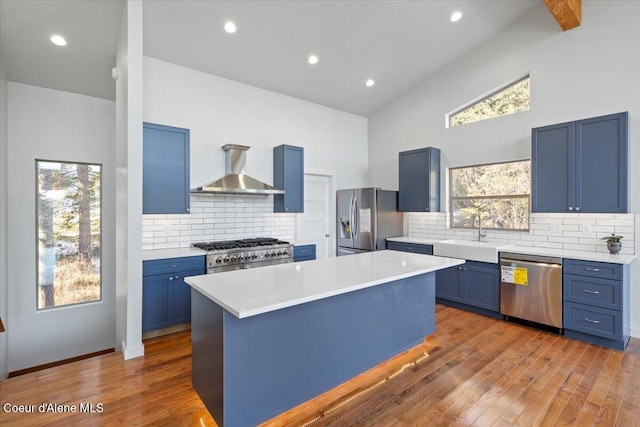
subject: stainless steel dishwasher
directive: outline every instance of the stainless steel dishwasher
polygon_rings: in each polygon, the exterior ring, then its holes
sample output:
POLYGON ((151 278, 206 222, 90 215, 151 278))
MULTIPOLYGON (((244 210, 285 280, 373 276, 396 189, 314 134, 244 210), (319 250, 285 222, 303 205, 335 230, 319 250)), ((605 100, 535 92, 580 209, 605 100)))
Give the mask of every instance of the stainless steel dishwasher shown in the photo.
POLYGON ((511 317, 521 319, 556 328, 562 333, 563 318, 562 305, 562 258, 508 253, 501 253, 500 260, 501 277, 500 290, 500 313, 504 315, 507 320, 511 317))

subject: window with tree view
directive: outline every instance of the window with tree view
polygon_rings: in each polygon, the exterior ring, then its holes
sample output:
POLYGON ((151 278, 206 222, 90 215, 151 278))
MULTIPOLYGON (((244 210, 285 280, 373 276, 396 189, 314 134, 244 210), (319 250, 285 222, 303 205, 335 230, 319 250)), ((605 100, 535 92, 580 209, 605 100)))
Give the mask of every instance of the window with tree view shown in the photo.
POLYGON ((452 228, 478 228, 480 222, 484 229, 508 230, 520 230, 525 231, 529 229, 530 195, 530 160, 456 168, 450 168, 450 222, 452 228))
POLYGON ((448 120, 449 127, 454 127, 483 120, 507 115, 522 111, 529 110, 530 92, 530 79, 529 76, 497 91, 449 115, 448 120))
POLYGON ((36 160, 37 186, 37 273, 38 281, 37 304, 38 310, 101 300, 101 166, 92 164, 46 161, 36 160))

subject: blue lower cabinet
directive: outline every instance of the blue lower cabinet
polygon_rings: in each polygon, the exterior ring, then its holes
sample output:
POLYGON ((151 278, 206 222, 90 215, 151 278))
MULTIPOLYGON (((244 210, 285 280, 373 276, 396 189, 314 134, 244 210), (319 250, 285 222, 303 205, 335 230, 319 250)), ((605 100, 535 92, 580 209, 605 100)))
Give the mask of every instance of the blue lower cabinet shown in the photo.
POLYGON ((500 318, 499 309, 499 268, 497 264, 469 261, 463 265, 436 271, 436 298, 437 302, 495 317, 500 318))
POLYGON ((294 262, 307 261, 316 259, 316 244, 311 244, 309 245, 304 245, 294 246, 293 251, 293 258, 294 262))
POLYGON ((142 331, 146 332, 190 322, 191 318, 191 287, 184 282, 185 277, 205 274, 205 263, 204 256, 177 258, 147 261, 143 261, 143 293, 142 316, 142 331))
POLYGON ((630 282, 629 265, 625 265, 591 261, 564 259, 563 264, 563 323, 565 336, 579 339, 603 346, 623 350, 627 347, 630 337, 630 282))
POLYGON ((170 301, 172 298, 173 285, 172 276, 164 275, 157 275, 155 276, 148 276, 143 278, 143 293, 142 316, 142 328, 143 332, 164 328, 171 325, 170 318, 170 301))

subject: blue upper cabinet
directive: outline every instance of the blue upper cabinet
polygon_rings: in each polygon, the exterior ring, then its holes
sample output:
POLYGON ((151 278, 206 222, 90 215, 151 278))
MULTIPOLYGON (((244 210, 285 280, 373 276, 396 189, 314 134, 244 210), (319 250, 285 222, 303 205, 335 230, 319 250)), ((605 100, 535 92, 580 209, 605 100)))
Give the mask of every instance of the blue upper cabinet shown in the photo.
POLYGON ((274 157, 273 180, 273 186, 286 192, 283 194, 278 194, 274 195, 274 212, 300 213, 304 211, 304 148, 287 145, 281 145, 273 148, 274 157))
POLYGON ((576 122, 576 169, 580 176, 576 181, 576 211, 583 212, 603 213, 607 212, 624 213, 628 212, 628 115, 627 112, 583 120, 576 122))
POLYGON ((190 182, 189 167, 189 130, 185 129, 148 123, 143 123, 143 214, 185 214, 190 212, 190 199, 189 186, 190 182))
POLYGON ((532 212, 567 212, 570 206, 574 206, 574 154, 574 123, 570 122, 533 129, 532 138, 531 173, 532 177, 531 186, 532 212))
POLYGON ((399 153, 399 181, 398 210, 405 212, 440 212, 440 150, 432 147, 425 148, 402 152, 399 153))
POLYGON ((615 114, 532 129, 532 212, 627 213, 628 206, 628 113, 615 114))

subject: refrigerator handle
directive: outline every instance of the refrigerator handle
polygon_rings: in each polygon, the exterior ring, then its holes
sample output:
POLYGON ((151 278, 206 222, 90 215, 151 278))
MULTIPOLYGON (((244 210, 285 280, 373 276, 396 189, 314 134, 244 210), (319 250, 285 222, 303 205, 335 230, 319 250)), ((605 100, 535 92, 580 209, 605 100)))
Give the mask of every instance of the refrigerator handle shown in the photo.
POLYGON ((357 240, 359 231, 358 216, 359 212, 358 211, 358 199, 357 195, 358 194, 354 195, 354 202, 352 230, 353 230, 354 241, 357 240))
POLYGON ((353 208, 354 204, 355 196, 353 193, 350 201, 349 212, 350 232, 350 236, 352 241, 352 245, 355 246, 354 229, 354 218, 353 214, 354 210, 353 208))

